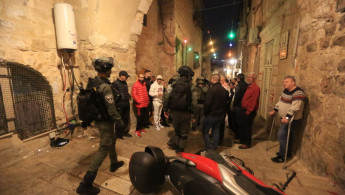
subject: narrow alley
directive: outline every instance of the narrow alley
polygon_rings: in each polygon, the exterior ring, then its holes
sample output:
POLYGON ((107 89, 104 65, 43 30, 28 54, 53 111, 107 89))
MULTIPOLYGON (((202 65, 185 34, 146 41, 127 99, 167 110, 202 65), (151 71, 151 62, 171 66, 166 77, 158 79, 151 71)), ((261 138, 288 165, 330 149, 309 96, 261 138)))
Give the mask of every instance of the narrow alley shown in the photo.
POLYGON ((191 194, 284 194, 320 194, 340 195, 345 193, 345 57, 345 0, 43 0, 0 0, 0 194, 12 195, 21 194, 191 194), (255 178, 236 162, 231 161, 229 155, 241 159, 254 173, 255 178), (294 172, 296 176, 284 191, 282 186, 294 172), (156 146, 164 152, 166 159, 156 147, 144 151, 146 146, 156 146))
MULTIPOLYGON (((0 172, 0 190, 2 195, 23 194, 74 194, 79 183, 82 179, 92 158, 98 147, 99 137, 91 135, 97 130, 88 129, 83 137, 78 131, 71 137, 71 142, 62 148, 52 148, 46 143, 39 143, 33 140, 30 144, 35 145, 38 149, 27 154, 22 159, 12 160, 14 151, 10 148, 6 148, 2 153, 0 172)), ((289 194, 321 195, 328 194, 344 194, 345 192, 331 179, 313 174, 302 161, 295 158, 288 162, 288 167, 285 171, 282 164, 275 164, 269 159, 274 155, 278 148, 277 146, 278 142, 270 142, 271 149, 266 152, 267 141, 261 140, 263 128, 262 122, 258 121, 254 127, 258 139, 254 139, 254 145, 251 149, 244 151, 237 149, 238 144, 232 145, 229 135, 225 139, 225 146, 221 146, 218 151, 224 153, 235 156, 243 160, 249 168, 253 170, 255 176, 266 184, 269 185, 285 182, 286 178, 286 174, 293 170, 298 174, 288 186, 285 192, 289 194)), ((95 181, 97 185, 101 186, 101 190, 100 194, 130 194, 134 195, 142 193, 135 190, 129 179, 128 168, 130 157, 135 152, 143 151, 146 146, 151 145, 162 148, 166 156, 176 156, 175 152, 167 147, 166 143, 168 140, 169 134, 173 134, 173 128, 166 128, 160 131, 150 128, 147 134, 141 138, 135 137, 117 141, 116 147, 119 159, 124 161, 126 164, 117 171, 113 173, 109 172, 110 163, 108 158, 103 162, 98 175, 95 181)), ((200 132, 191 132, 186 152, 195 153, 202 147, 203 143, 200 132)), ((156 194, 168 195, 173 193, 168 183, 165 183, 161 189, 156 194)), ((1 143, 1 148, 4 148, 12 140, 8 139, 4 139, 1 143)))

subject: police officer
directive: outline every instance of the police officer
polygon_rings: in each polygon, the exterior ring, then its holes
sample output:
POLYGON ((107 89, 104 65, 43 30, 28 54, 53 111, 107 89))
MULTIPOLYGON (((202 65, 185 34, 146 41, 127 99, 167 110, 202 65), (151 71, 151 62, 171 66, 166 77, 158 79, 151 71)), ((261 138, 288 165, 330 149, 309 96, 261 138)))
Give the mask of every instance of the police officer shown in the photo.
POLYGON ((124 165, 124 161, 118 161, 117 156, 115 149, 116 136, 114 126, 114 124, 123 125, 122 119, 117 111, 109 79, 113 65, 114 59, 110 57, 99 57, 101 58, 94 59, 92 63, 98 74, 93 81, 96 88, 100 95, 100 99, 104 102, 104 109, 106 110, 107 116, 103 116, 96 120, 95 124, 98 128, 100 132, 100 145, 98 150, 88 170, 85 175, 83 180, 78 187, 76 191, 79 194, 98 194, 100 191, 100 189, 92 185, 97 174, 97 172, 103 161, 109 153, 110 162, 111 162, 110 168, 110 172, 113 172, 120 167, 124 165))
MULTIPOLYGON (((195 130, 199 123, 201 125, 203 122, 204 115, 203 112, 205 96, 207 92, 208 88, 208 87, 206 84, 206 79, 202 76, 201 76, 196 79, 196 86, 193 87, 192 92, 194 102, 193 105, 195 105, 195 113, 193 113, 192 128, 192 130, 195 130)), ((199 129, 202 130, 202 127, 199 129)))
POLYGON ((164 108, 165 116, 169 117, 171 111, 171 116, 173 119, 173 124, 175 135, 171 138, 167 144, 173 149, 177 152, 183 152, 185 147, 188 134, 190 127, 191 114, 194 107, 192 104, 191 79, 195 74, 189 66, 181 66, 178 70, 180 77, 176 82, 172 84, 172 91, 166 96, 166 100, 164 103, 164 108))

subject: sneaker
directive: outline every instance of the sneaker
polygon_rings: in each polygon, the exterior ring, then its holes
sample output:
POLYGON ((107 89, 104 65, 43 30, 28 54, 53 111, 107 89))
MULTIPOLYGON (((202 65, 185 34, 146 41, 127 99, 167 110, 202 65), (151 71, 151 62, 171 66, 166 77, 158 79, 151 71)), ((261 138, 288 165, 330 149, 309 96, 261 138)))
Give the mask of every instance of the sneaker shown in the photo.
POLYGON ((159 125, 156 125, 155 127, 157 131, 160 131, 161 130, 159 125))
POLYGON ((145 133, 143 134, 147 133, 147 131, 143 129, 142 128, 141 133, 145 133))
POLYGON ((167 145, 168 145, 170 149, 175 150, 178 148, 179 148, 176 144, 168 142, 167 145))
POLYGON ((129 137, 132 137, 132 135, 128 133, 123 136, 129 137))
POLYGON ((273 158, 270 159, 274 162, 277 163, 283 163, 285 161, 283 157, 277 156, 273 158))
POLYGON ((170 127, 170 125, 166 122, 162 122, 162 125, 165 127, 170 127))
POLYGON ((157 125, 161 128, 163 128, 165 127, 161 124, 157 125))
POLYGON ((135 134, 137 137, 141 137, 141 132, 137 130, 135 133, 135 134))

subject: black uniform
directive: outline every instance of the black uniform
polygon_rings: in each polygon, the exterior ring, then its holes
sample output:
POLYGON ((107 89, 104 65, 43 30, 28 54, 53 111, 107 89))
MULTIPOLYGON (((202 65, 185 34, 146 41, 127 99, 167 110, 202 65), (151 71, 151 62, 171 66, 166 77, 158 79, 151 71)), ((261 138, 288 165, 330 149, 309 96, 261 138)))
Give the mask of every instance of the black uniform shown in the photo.
POLYGON ((178 152, 184 151, 185 146, 189 130, 190 130, 190 124, 192 109, 192 101, 191 82, 189 78, 185 76, 181 76, 173 85, 171 93, 166 96, 166 100, 164 106, 164 110, 167 111, 168 109, 171 110, 171 116, 173 119, 173 124, 175 132, 175 135, 169 140, 168 145, 174 149, 178 152))
POLYGON ((111 87, 118 91, 119 95, 119 99, 117 100, 116 101, 116 106, 117 110, 120 115, 122 119, 124 124, 122 127, 118 125, 116 125, 116 133, 118 137, 122 137, 124 135, 128 135, 129 133, 130 127, 129 129, 130 113, 130 104, 129 99, 130 101, 130 96, 128 90, 128 86, 126 81, 122 81, 118 79, 116 81, 112 83, 111 87))
POLYGON ((147 126, 152 125, 149 120, 149 118, 152 114, 153 109, 153 105, 152 103, 153 99, 149 94, 150 89, 152 82, 151 84, 151 79, 148 77, 147 79, 145 76, 144 81, 146 84, 147 93, 150 101, 149 102, 149 103, 146 113, 143 124, 145 125, 143 126, 149 127, 147 126))

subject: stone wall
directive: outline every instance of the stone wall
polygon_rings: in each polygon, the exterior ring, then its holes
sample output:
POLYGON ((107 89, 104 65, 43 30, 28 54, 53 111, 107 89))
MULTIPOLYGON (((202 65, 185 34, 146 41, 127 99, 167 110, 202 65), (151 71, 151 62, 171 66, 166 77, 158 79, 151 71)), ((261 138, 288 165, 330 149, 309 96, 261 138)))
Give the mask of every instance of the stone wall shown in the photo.
MULTIPOLYGON (((196 25, 196 21, 193 20, 193 15, 197 9, 200 9, 199 5, 200 1, 191 0, 187 1, 183 0, 175 0, 175 12, 174 16, 175 20, 176 36, 181 40, 187 39, 188 41, 184 49, 187 49, 187 54, 186 58, 187 58, 186 64, 182 64, 182 55, 179 53, 177 56, 177 67, 180 67, 182 65, 187 65, 193 68, 194 56, 194 52, 199 52, 199 58, 198 60, 201 67, 195 69, 195 78, 201 75, 202 60, 201 55, 202 57, 202 31, 200 26, 196 25), (191 47, 191 51, 188 51, 188 47, 191 47)), ((179 50, 182 51, 182 49, 179 50)))
POLYGON ((171 1, 161 1, 162 11, 162 15, 160 15, 159 5, 157 0, 154 0, 147 14, 147 26, 144 26, 138 42, 136 50, 137 52, 136 61, 136 65, 137 73, 142 72, 146 69, 152 70, 152 75, 162 75, 166 80, 171 77, 174 72, 176 72, 174 64, 174 55, 169 55, 175 53, 175 47, 171 46, 169 43, 175 44, 174 30, 174 26, 172 21, 173 15, 173 5, 171 1), (163 29, 166 36, 167 37, 163 37, 163 29))
MULTIPOLYGON (((304 126, 299 137, 295 139, 301 139, 301 145, 297 148, 299 157, 313 170, 317 173, 324 176, 329 175, 345 188, 345 123, 343 119, 345 112, 342 107, 345 103, 345 61, 344 57, 345 37, 345 17, 344 13, 335 12, 336 1, 309 0, 285 1, 268 0, 264 1, 257 0, 252 2, 252 7, 248 23, 253 27, 261 27, 260 35, 261 41, 257 46, 258 53, 253 57, 248 53, 248 62, 259 60, 259 85, 263 90, 265 70, 268 66, 272 70, 268 85, 268 94, 266 99, 263 98, 264 90, 262 91, 260 105, 260 116, 265 117, 267 111, 271 110, 273 105, 277 102, 283 88, 281 84, 285 75, 292 75, 296 77, 297 85, 304 89, 308 99, 305 109, 304 126), (279 59, 280 43, 283 33, 289 31, 288 53, 286 59, 279 59), (271 64, 267 64, 267 46, 273 39, 272 58, 271 64)), ((254 71, 257 67, 247 64, 246 72, 254 71)), ((248 44, 245 49, 249 52, 253 52, 248 44)))
MULTIPOLYGON (((65 123, 62 107, 63 84, 61 76, 61 55, 68 59, 65 60, 66 65, 73 64, 78 82, 86 83, 87 78, 96 74, 91 64, 92 59, 99 56, 112 56, 117 60, 111 80, 115 79, 119 70, 127 70, 131 76, 135 74, 136 43, 141 32, 143 15, 147 12, 152 0, 135 0, 131 1, 123 0, 114 1, 110 0, 85 1, 79 0, 73 0, 65 1, 73 6, 75 15, 78 38, 78 50, 71 55, 64 55, 57 51, 53 13, 53 9, 54 3, 61 2, 60 0, 30 1, 24 0, 20 1, 2 0, 0 4, 0 57, 6 60, 24 64, 29 66, 40 72, 49 82, 52 87, 54 98, 57 123, 65 123)), ((66 95, 66 103, 67 113, 71 118, 70 97, 69 91, 66 95)), ((128 86, 132 86, 136 79, 135 77, 130 77, 128 86)))
POLYGON ((345 13, 335 12, 336 1, 324 1, 320 0, 314 1, 308 0, 301 5, 300 12, 300 27, 298 43, 298 60, 296 66, 296 71, 300 79, 299 85, 304 88, 308 95, 310 104, 310 112, 303 139, 303 144, 301 150, 301 159, 320 175, 330 175, 345 188, 345 123, 344 119, 345 113, 344 107, 345 103, 345 73, 344 69, 345 55, 345 13))
MULTIPOLYGON (((176 74, 176 70, 183 64, 182 59, 182 52, 189 47, 192 47, 192 51, 187 52, 187 65, 193 67, 194 50, 195 51, 199 52, 199 62, 201 65, 202 43, 202 36, 200 27, 195 26, 193 19, 194 7, 194 0, 177 0, 173 1, 169 0, 154 0, 147 14, 147 27, 143 27, 143 31, 139 38, 137 49, 137 54, 136 63, 138 72, 144 69, 149 69, 153 72, 152 75, 162 74, 164 78, 169 78, 176 74), (175 40, 176 36, 181 41, 187 39, 188 41, 187 46, 180 45, 178 52, 176 54, 176 46, 175 40), (162 8, 162 16, 160 16, 159 9, 159 1, 162 8), (161 17, 163 21, 162 25, 161 17)), ((200 67, 195 70, 196 71, 195 75, 200 75, 201 69, 200 67)))

